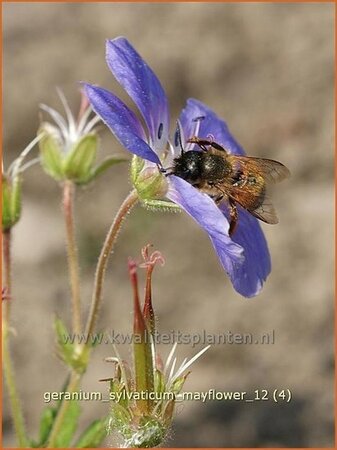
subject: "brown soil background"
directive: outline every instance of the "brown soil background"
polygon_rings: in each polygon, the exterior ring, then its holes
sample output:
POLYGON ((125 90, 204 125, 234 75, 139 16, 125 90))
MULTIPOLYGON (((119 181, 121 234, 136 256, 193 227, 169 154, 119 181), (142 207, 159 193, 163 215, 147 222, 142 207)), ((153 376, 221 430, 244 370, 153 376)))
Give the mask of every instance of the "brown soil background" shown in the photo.
MULTIPOLYGON (((85 79, 123 94, 104 63, 104 39, 124 35, 129 39, 158 75, 169 97, 173 121, 189 96, 202 100, 227 121, 232 132, 250 155, 279 159, 290 168, 293 177, 273 191, 273 198, 281 220, 279 226, 264 226, 272 256, 273 270, 260 296, 247 301, 236 294, 221 269, 208 239, 189 217, 183 214, 155 213, 137 207, 126 222, 107 272, 104 303, 99 323, 100 329, 131 332, 131 294, 126 267, 127 256, 138 256, 142 245, 151 242, 166 256, 166 266, 154 274, 154 300, 161 333, 177 330, 194 333, 250 332, 257 336, 275 329, 275 343, 271 345, 214 345, 194 366, 185 390, 206 391, 212 388, 223 391, 290 388, 293 398, 287 405, 268 402, 187 402, 178 409, 168 446, 247 447, 333 447, 333 297, 333 122, 333 23, 334 9, 332 4, 214 4, 194 3, 164 4, 4 4, 4 146, 6 167, 34 136, 38 127, 38 103, 44 102, 62 111, 54 87, 62 87, 74 110, 78 107, 77 82, 85 79)), ((25 173, 23 216, 14 231, 14 278, 12 326, 17 332, 11 343, 29 432, 36 435, 45 391, 60 391, 67 371, 56 357, 52 324, 54 315, 58 314, 70 325, 69 300, 59 186, 36 166, 25 173)), ((81 262, 82 294, 86 314, 89 304, 96 258, 112 217, 130 189, 127 164, 109 172, 87 188, 78 190, 76 211, 81 262)), ((83 391, 106 391, 98 380, 112 373, 102 358, 114 354, 110 344, 96 349, 83 383, 83 391)), ((107 413, 107 403, 83 402, 82 427, 107 413)), ((4 399, 4 446, 15 446, 5 392, 4 399)), ((101 155, 123 151, 109 133, 104 129, 101 155)), ((179 360, 192 355, 201 348, 182 345, 178 347, 179 360)), ((161 351, 165 358, 171 347, 162 344, 161 351)), ((130 350, 120 347, 123 356, 131 358, 130 350)), ((113 445, 110 437, 105 445, 113 445)))

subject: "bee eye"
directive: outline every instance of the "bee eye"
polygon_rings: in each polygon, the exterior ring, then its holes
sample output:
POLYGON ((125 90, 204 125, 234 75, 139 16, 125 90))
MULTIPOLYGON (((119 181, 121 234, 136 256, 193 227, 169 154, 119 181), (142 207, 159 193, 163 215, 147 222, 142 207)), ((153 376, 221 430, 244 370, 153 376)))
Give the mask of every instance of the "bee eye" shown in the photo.
POLYGON ((160 123, 159 127, 158 128, 158 135, 157 133, 158 139, 161 139, 163 132, 163 123, 160 123))

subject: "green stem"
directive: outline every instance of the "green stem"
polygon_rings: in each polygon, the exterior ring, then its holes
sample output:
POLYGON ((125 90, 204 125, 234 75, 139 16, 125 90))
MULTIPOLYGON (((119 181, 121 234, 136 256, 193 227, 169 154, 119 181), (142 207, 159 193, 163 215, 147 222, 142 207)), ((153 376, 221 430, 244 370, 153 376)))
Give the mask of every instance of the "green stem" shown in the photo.
POLYGON ((9 394, 9 399, 14 427, 19 447, 23 448, 28 447, 28 439, 26 433, 24 420, 22 410, 21 403, 16 385, 13 367, 10 354, 9 341, 9 324, 10 312, 11 292, 11 232, 9 230, 3 233, 3 250, 4 272, 4 284, 7 289, 8 300, 4 300, 3 308, 2 327, 2 345, 3 369, 6 383, 9 394))
POLYGON ((138 195, 136 190, 132 190, 122 204, 109 230, 102 248, 97 265, 91 306, 85 330, 85 333, 87 337, 92 334, 95 327, 102 299, 102 294, 104 282, 104 278, 109 258, 122 224, 127 214, 138 201, 138 195))
MULTIPOLYGON (((63 399, 62 403, 58 411, 57 416, 53 424, 53 427, 48 440, 47 448, 56 448, 57 442, 57 438, 61 429, 63 425, 65 415, 69 407, 71 402, 63 399)), ((78 390, 79 384, 81 377, 81 375, 72 370, 70 377, 69 382, 64 392, 70 393, 70 394, 75 392, 78 390)))
POLYGON ((10 299, 11 291, 11 277, 12 279, 11 272, 11 229, 2 232, 3 240, 3 253, 4 275, 4 282, 3 287, 5 287, 7 291, 6 293, 8 298, 7 300, 3 301, 3 307, 2 309, 3 313, 2 318, 4 324, 9 324, 11 303, 10 299))
POLYGON ((74 193, 75 187, 72 181, 67 180, 64 182, 63 193, 63 207, 66 229, 67 248, 69 272, 69 279, 71 290, 72 312, 72 321, 74 334, 79 334, 81 331, 81 311, 80 290, 79 271, 78 254, 75 237, 74 222, 73 217, 74 193))

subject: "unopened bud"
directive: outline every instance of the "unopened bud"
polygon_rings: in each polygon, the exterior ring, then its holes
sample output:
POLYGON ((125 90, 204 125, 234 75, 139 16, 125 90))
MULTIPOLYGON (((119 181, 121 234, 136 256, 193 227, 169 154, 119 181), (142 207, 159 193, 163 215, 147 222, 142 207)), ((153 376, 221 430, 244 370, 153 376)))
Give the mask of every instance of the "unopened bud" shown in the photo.
POLYGON ((11 227, 17 223, 21 215, 21 194, 22 184, 20 175, 16 174, 14 178, 11 181, 7 176, 3 175, 2 182, 2 227, 3 231, 8 231, 11 227))
POLYGON ((160 173, 157 167, 153 165, 149 166, 146 166, 145 161, 135 155, 132 160, 131 169, 131 179, 139 195, 140 199, 147 200, 163 198, 167 192, 168 188, 168 184, 166 179, 164 175, 160 173))

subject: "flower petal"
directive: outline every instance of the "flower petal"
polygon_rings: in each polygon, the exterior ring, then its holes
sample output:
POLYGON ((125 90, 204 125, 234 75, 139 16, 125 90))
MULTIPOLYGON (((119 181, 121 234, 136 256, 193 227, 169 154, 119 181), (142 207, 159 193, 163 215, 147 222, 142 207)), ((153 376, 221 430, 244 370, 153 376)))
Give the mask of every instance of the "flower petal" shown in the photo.
POLYGON ((165 148, 167 143, 169 130, 169 119, 168 102, 164 91, 157 77, 151 69, 126 39, 121 37, 107 41, 106 48, 106 60, 109 67, 115 77, 135 103, 142 115, 148 128, 150 136, 150 145, 160 152, 165 148))
POLYGON ((133 112, 119 99, 107 90, 89 84, 83 83, 86 94, 94 111, 101 117, 104 122, 110 129, 123 146, 132 153, 156 164, 161 164, 157 155, 145 141, 146 137, 143 128, 141 124, 133 112))
POLYGON ((200 128, 198 134, 199 137, 205 138, 209 135, 214 136, 214 141, 223 146, 229 153, 237 155, 246 155, 243 149, 234 138, 229 131, 227 124, 217 116, 214 112, 201 102, 195 99, 188 99, 185 107, 182 111, 179 119, 183 129, 185 138, 188 139, 193 136, 195 128, 195 119, 199 117, 204 117, 204 119, 200 121, 200 128))
MULTIPOLYGON (((246 297, 252 297, 258 294, 262 288, 263 284, 271 270, 271 265, 270 256, 265 237, 261 228, 258 220, 245 210, 238 206, 238 223, 235 231, 231 237, 233 241, 243 247, 245 260, 242 265, 233 267, 232 281, 234 286, 237 291, 246 297)), ((220 207, 228 218, 228 211, 225 205, 220 207)))
POLYGON ((233 281, 233 272, 239 270, 237 266, 241 266, 243 262, 243 248, 239 245, 232 241, 228 234, 229 224, 225 217, 209 196, 199 191, 184 180, 173 175, 169 177, 169 189, 166 195, 170 200, 176 203, 183 209, 208 233, 216 252, 224 269, 229 275, 233 281))

